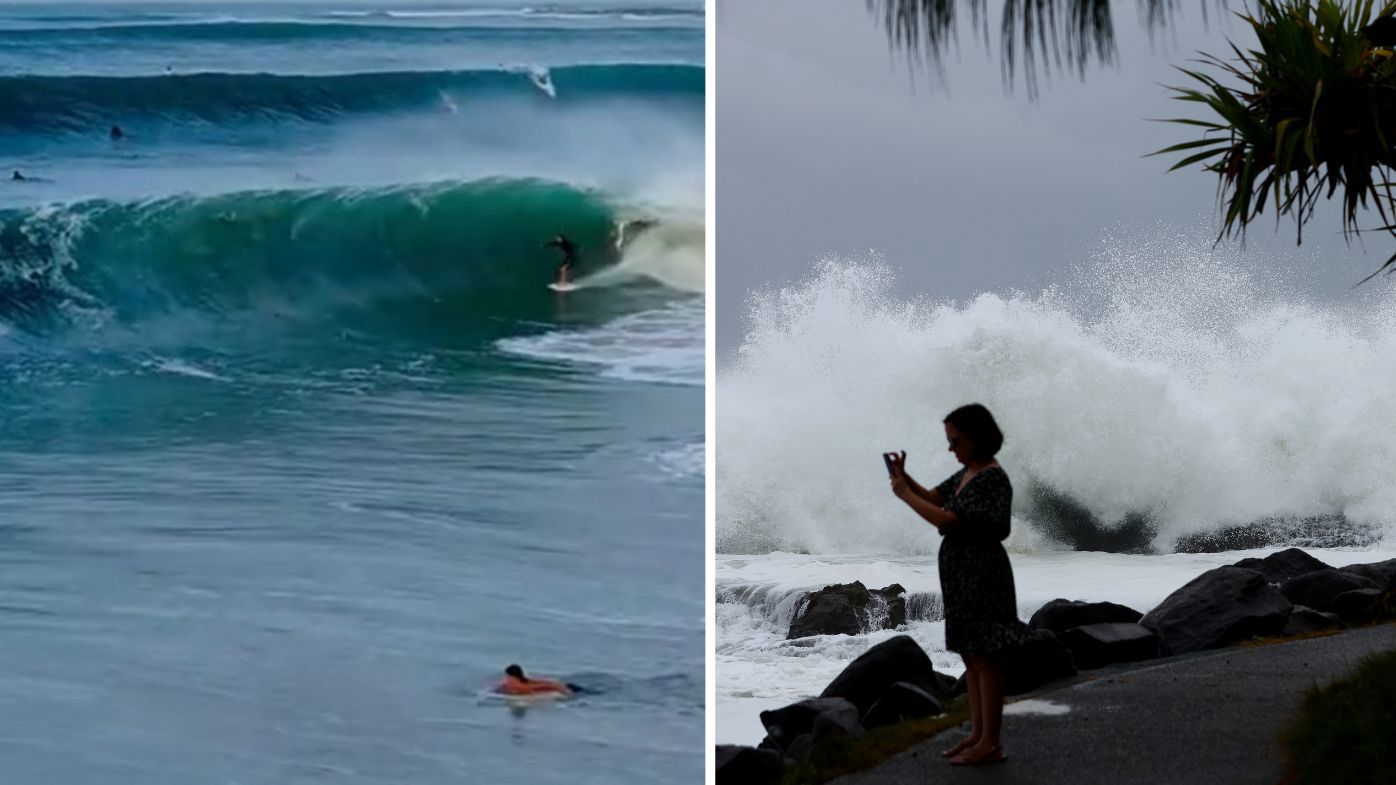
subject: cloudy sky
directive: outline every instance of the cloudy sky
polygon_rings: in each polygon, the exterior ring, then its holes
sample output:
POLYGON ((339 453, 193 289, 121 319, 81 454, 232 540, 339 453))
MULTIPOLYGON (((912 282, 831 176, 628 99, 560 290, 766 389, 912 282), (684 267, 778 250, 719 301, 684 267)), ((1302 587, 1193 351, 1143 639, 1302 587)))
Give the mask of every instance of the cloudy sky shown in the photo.
MULTIPOLYGON (((1118 64, 1078 78, 1054 76, 1035 104, 1020 89, 1007 94, 999 69, 996 0, 991 0, 993 49, 986 51, 963 29, 958 60, 950 55, 945 85, 929 89, 926 76, 913 78, 902 56, 891 54, 882 29, 860 0, 717 0, 717 328, 720 365, 740 341, 745 299, 750 291, 804 279, 820 256, 883 253, 905 292, 960 299, 985 291, 1034 290, 1067 280, 1069 267, 1098 253, 1108 235, 1155 243, 1171 235, 1209 240, 1215 235, 1215 177, 1195 169, 1164 174, 1177 159, 1142 155, 1192 137, 1189 128, 1147 121, 1157 117, 1202 116, 1198 105, 1170 100, 1162 84, 1186 83, 1169 63, 1186 63, 1198 50, 1222 52, 1227 36, 1248 41, 1240 20, 1204 25, 1199 5, 1187 2, 1166 39, 1152 42, 1131 2, 1115 3, 1118 64)), ((1369 236, 1366 250, 1344 245, 1334 219, 1317 220, 1306 232, 1304 248, 1294 248, 1294 225, 1269 219, 1252 226, 1243 263, 1261 270, 1282 266, 1315 271, 1308 286, 1319 299, 1351 297, 1350 286, 1386 259, 1391 241, 1369 236)))

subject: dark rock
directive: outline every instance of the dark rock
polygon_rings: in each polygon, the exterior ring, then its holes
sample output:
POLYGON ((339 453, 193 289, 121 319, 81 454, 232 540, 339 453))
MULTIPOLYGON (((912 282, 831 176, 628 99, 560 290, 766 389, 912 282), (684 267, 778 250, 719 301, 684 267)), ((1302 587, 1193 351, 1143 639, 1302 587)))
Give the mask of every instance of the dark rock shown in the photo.
POLYGON ((1004 651, 1000 656, 1004 677, 1004 689, 1006 696, 1024 693, 1055 680, 1076 675, 1077 671, 1070 650, 1049 630, 1033 630, 1029 639, 1023 645, 1004 651))
POLYGON ((1289 636, 1340 628, 1344 626, 1342 621, 1336 614, 1329 612, 1321 612, 1306 606, 1298 605, 1293 608, 1282 635, 1289 636))
POLYGON ((822 698, 845 698, 858 707, 860 714, 865 714, 893 683, 907 682, 924 690, 943 702, 949 699, 949 678, 935 671, 929 658, 921 648, 910 636, 898 635, 873 647, 851 662, 821 693, 822 698))
POLYGON ((1044 484, 1032 483, 1029 487, 1028 497, 1032 508, 1034 528, 1056 541, 1069 546, 1071 550, 1116 553, 1151 554, 1156 552, 1153 542, 1158 532, 1156 524, 1146 514, 1128 513, 1121 519, 1107 522, 1098 518, 1083 503, 1044 484))
POLYGON ((859 722, 859 712, 850 703, 847 708, 839 709, 825 712, 817 716, 812 727, 812 737, 818 745, 827 739, 835 739, 862 736, 863 729, 859 722))
POLYGON ((792 624, 787 637, 792 639, 816 635, 848 634, 853 635, 884 629, 893 629, 906 623, 905 589, 896 583, 883 589, 870 591, 860 582, 828 586, 809 595, 802 610, 792 624))
POLYGON ((1352 624, 1364 624, 1376 620, 1379 615, 1379 606, 1384 594, 1379 588, 1349 590, 1336 596, 1332 602, 1330 610, 1345 622, 1352 624))
POLYGON ((811 732, 817 717, 826 712, 846 711, 852 713, 856 724, 860 711, 847 700, 837 697, 822 697, 814 699, 808 699, 777 709, 760 712, 760 719, 768 734, 768 738, 788 752, 790 742, 799 735, 811 732))
POLYGON ((1255 570, 1266 577, 1269 582, 1283 584, 1289 580, 1317 570, 1331 569, 1331 566, 1297 548, 1291 548, 1271 554, 1264 558, 1246 558, 1232 565, 1255 570))
POLYGON ((1120 662, 1133 662, 1157 657, 1160 649, 1159 638, 1154 632, 1135 623, 1103 623, 1080 626, 1061 633, 1057 636, 1070 651, 1078 668, 1090 669, 1120 662))
POLYGON ((1381 562, 1349 565, 1338 569, 1342 572, 1355 574, 1370 580, 1379 587, 1385 587, 1388 591, 1396 589, 1396 558, 1381 562))
POLYGON ((811 733, 806 733, 798 736, 792 740, 787 753, 787 757, 796 762, 803 762, 808 760, 814 749, 814 739, 811 733))
POLYGON ((1212 553, 1233 550, 1278 547, 1298 542, 1317 548, 1348 547, 1367 547, 1381 540, 1384 533, 1377 526, 1353 522, 1340 515, 1321 515, 1302 518, 1284 517, 1270 517, 1239 525, 1186 535, 1175 541, 1173 550, 1178 553, 1212 553))
POLYGON ((1176 654, 1217 648, 1256 636, 1277 636, 1283 631, 1293 604, 1258 571, 1232 566, 1222 566, 1203 573, 1171 594, 1141 619, 1140 624, 1161 636, 1163 653, 1176 654))
POLYGON ((782 757, 779 753, 769 750, 733 745, 717 745, 716 750, 716 782, 720 785, 768 785, 778 782, 783 776, 785 769, 782 757))
POLYGON ((1074 601, 1058 598, 1047 603, 1036 611, 1028 622, 1029 626, 1034 629, 1045 629, 1057 633, 1080 626, 1109 623, 1125 623, 1136 624, 1144 614, 1124 606, 1109 602, 1096 602, 1074 601))
POLYGON ((1297 605, 1305 605, 1320 611, 1334 611, 1333 604, 1336 597, 1344 592, 1360 589, 1378 589, 1382 588, 1366 578, 1352 572, 1344 572, 1330 567, 1305 574, 1285 582, 1281 587, 1281 591, 1288 600, 1297 605))
POLYGON ((899 682, 892 685, 868 711, 861 720, 862 728, 870 729, 938 715, 943 711, 942 704, 927 692, 912 684, 899 682))

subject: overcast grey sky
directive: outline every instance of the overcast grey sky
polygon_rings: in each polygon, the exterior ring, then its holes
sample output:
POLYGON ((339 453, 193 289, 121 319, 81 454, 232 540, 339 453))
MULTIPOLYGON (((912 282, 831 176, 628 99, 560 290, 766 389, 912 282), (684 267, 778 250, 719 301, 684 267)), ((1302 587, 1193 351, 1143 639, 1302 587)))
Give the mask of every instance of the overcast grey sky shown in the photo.
MULTIPOLYGON (((1054 75, 1033 104, 1020 89, 1007 95, 1000 74, 997 44, 998 0, 990 0, 993 51, 985 51, 962 29, 959 59, 949 57, 945 86, 927 90, 925 76, 913 81, 901 55, 891 55, 882 29, 860 0, 718 0, 717 11, 717 348, 721 365, 740 341, 747 292, 805 278, 820 256, 881 251, 897 273, 901 290, 959 299, 984 291, 1033 290, 1067 279, 1067 267, 1096 253, 1105 235, 1157 234, 1160 220, 1210 240, 1215 231, 1215 177, 1196 168, 1165 174, 1177 157, 1141 158, 1143 154, 1194 137, 1186 127, 1147 121, 1157 117, 1203 116, 1199 105, 1171 100, 1161 84, 1185 84, 1169 63, 1184 63, 1199 50, 1222 53, 1227 36, 1248 41, 1240 20, 1203 26, 1200 6, 1186 0, 1169 40, 1151 44, 1132 1, 1114 4, 1120 62, 1113 68, 1089 72, 1085 81, 1054 75)), ((1310 265, 1321 272, 1312 287, 1320 298, 1350 297, 1349 287, 1387 258, 1391 242, 1379 236, 1367 237, 1367 250, 1345 247, 1334 219, 1322 218, 1306 231, 1304 249, 1294 249, 1294 226, 1286 220, 1277 231, 1272 217, 1253 225, 1247 241, 1247 266, 1310 265)), ((1334 214, 1334 203, 1322 203, 1319 217, 1334 214)))

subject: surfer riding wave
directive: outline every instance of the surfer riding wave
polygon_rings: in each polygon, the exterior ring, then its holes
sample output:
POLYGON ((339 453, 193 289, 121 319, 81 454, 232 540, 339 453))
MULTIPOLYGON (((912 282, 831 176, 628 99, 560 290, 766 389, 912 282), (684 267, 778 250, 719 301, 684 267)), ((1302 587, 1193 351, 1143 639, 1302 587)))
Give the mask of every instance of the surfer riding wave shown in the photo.
POLYGON ((556 247, 562 252, 563 258, 558 267, 555 284, 561 287, 570 283, 570 271, 576 261, 577 245, 560 232, 554 239, 544 244, 543 248, 556 247))

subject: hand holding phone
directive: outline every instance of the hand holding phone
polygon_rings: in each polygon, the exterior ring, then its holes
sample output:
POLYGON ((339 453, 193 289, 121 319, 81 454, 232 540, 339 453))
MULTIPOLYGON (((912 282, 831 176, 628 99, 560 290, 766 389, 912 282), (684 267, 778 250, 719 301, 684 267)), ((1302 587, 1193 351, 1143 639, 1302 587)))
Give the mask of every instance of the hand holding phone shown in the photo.
POLYGON ((889 478, 894 478, 898 476, 899 472, 897 457, 897 453, 891 452, 884 452, 883 457, 889 478))

